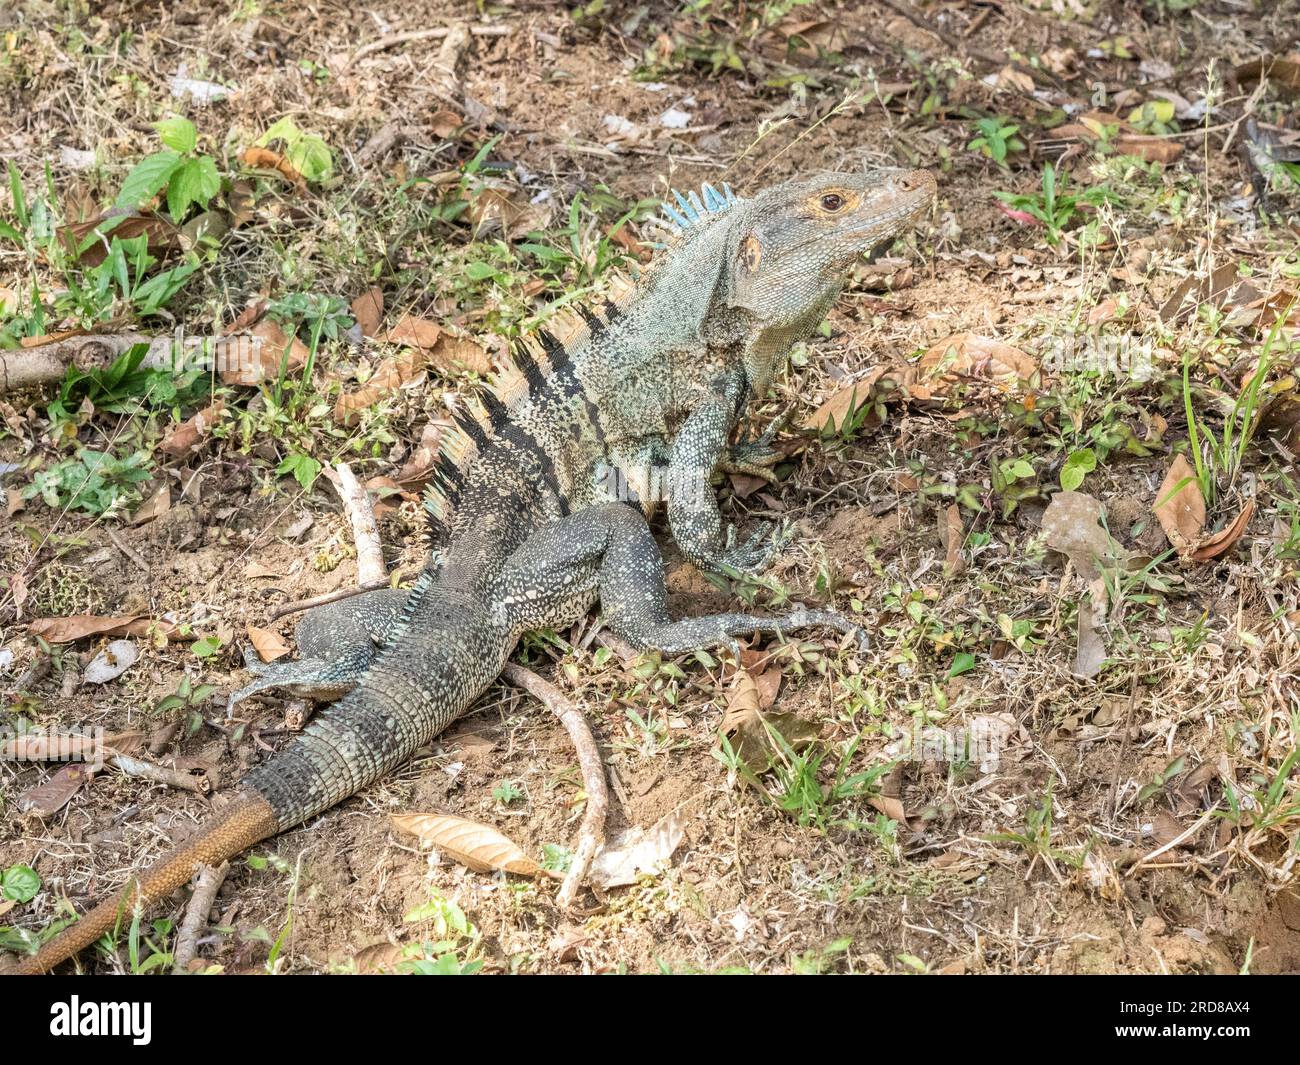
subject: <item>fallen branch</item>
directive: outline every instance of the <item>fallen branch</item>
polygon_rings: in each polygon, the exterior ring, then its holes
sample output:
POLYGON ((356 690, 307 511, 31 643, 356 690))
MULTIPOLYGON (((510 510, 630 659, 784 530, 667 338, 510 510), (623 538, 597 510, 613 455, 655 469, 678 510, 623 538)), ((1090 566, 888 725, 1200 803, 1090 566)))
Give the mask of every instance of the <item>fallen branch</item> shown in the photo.
POLYGON ((127 775, 152 780, 177 789, 190 791, 206 796, 212 793, 212 782, 204 775, 196 775, 122 754, 114 753, 106 757, 106 762, 127 775))
MULTIPOLYGON (((402 32, 386 36, 362 46, 352 56, 348 63, 349 66, 366 56, 390 49, 406 43, 439 39, 449 36, 456 27, 439 27, 423 30, 402 32)), ((476 36, 491 37, 507 36, 512 32, 509 26, 485 25, 474 25, 469 27, 469 33, 476 36)))
POLYGON ((102 369, 137 344, 166 344, 169 351, 173 341, 171 337, 154 339, 137 334, 79 335, 32 346, 0 352, 0 395, 62 380, 69 366, 82 370, 102 369))
POLYGON ((172 973, 187 973, 191 961, 197 956, 198 938, 206 927, 217 893, 229 870, 229 862, 224 862, 218 867, 199 865, 194 890, 179 928, 173 955, 172 973))
POLYGON ((594 736, 586 719, 579 708, 569 700, 552 684, 526 668, 512 662, 506 664, 501 675, 508 682, 525 690, 540 701, 560 720, 577 752, 587 798, 587 802, 577 847, 557 898, 560 905, 566 909, 571 907, 597 853, 604 843, 608 796, 603 763, 594 736))
POLYGON ((373 510, 364 487, 359 483, 346 462, 337 464, 329 480, 339 495, 350 522, 357 554, 357 577, 359 585, 381 581, 387 583, 380 538, 373 510))
POLYGON ((390 586, 389 579, 385 579, 366 582, 353 587, 341 589, 315 597, 283 604, 270 613, 267 621, 273 621, 290 613, 305 611, 324 605, 390 586))

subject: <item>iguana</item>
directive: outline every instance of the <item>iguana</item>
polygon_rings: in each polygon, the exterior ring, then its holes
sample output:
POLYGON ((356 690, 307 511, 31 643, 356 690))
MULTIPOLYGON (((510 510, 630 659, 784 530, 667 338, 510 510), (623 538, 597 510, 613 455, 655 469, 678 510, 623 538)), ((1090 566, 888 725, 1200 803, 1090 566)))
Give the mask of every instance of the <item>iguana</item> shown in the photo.
POLYGON ((821 324, 854 261, 910 228, 931 203, 937 186, 929 171, 820 173, 772 188, 746 200, 708 185, 665 206, 671 238, 641 278, 613 286, 607 299, 515 344, 513 370, 474 407, 461 409, 426 498, 432 551, 412 590, 371 592, 309 612, 298 627, 299 661, 265 668, 235 699, 275 686, 334 701, 291 744, 251 771, 201 829, 18 965, 19 972, 43 972, 98 940, 135 906, 156 902, 187 883, 200 863, 216 864, 339 803, 404 762, 466 710, 497 677, 524 632, 576 621, 599 599, 606 625, 634 647, 676 654, 732 641, 737 636, 819 626, 860 634, 850 619, 829 610, 800 609, 776 618, 734 612, 673 621, 668 614, 662 558, 645 517, 653 503, 665 503, 672 536, 684 557, 706 570, 735 573, 761 569, 776 542, 763 530, 741 545, 724 529, 709 479, 719 466, 770 478, 775 455, 766 439, 727 447, 746 402, 763 396, 790 349, 821 324))

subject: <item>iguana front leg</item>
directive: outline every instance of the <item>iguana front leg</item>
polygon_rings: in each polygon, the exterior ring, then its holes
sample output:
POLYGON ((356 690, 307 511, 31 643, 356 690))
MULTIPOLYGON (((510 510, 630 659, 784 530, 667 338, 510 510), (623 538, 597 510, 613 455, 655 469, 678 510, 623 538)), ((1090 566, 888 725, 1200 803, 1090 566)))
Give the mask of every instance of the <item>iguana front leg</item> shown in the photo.
POLYGON ((779 633, 818 625, 857 636, 860 645, 867 643, 864 631, 850 618, 831 610, 800 609, 774 618, 736 612, 673 620, 669 614, 662 556, 641 511, 624 504, 604 504, 584 510, 536 532, 514 554, 501 574, 494 596, 516 636, 530 629, 561 624, 581 615, 598 594, 607 626, 637 648, 676 654, 722 645, 734 645, 736 638, 757 633, 779 633))
POLYGON ((240 702, 262 691, 279 689, 319 701, 333 701, 348 693, 366 671, 379 651, 388 643, 394 623, 409 593, 403 589, 379 589, 317 607, 305 614, 294 630, 300 658, 295 661, 262 663, 251 649, 245 650, 245 666, 256 678, 229 696, 227 707, 228 716, 240 702))
POLYGON ((790 419, 795 408, 791 407, 774 420, 757 439, 744 438, 727 448, 715 468, 721 472, 755 477, 774 485, 779 484, 779 479, 772 468, 783 456, 780 451, 770 446, 776 435, 790 419))

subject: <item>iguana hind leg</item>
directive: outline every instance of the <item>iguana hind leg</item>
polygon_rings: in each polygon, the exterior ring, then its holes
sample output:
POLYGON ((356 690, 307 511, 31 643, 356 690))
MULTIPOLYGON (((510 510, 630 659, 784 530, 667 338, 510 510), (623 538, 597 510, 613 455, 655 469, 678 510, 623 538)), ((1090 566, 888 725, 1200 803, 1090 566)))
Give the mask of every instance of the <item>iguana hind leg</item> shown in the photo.
POLYGON ((856 635, 865 644, 865 634, 852 620, 834 611, 801 609, 773 619, 745 613, 723 613, 673 621, 668 612, 664 570, 659 549, 641 512, 622 503, 591 507, 537 532, 513 555, 501 577, 500 602, 509 610, 514 629, 520 631, 572 620, 576 603, 580 614, 598 593, 608 626, 639 649, 656 649, 671 655, 721 645, 732 645, 737 637, 758 633, 786 632, 807 627, 822 626, 856 635))
POLYGON ((295 661, 262 663, 250 648, 245 650, 245 665, 255 676, 251 682, 230 695, 227 705, 228 715, 242 701, 263 691, 277 689, 321 701, 333 701, 348 693, 369 667, 377 652, 387 643, 393 625, 409 593, 404 589, 379 589, 320 606, 305 614, 294 630, 300 657, 295 661))

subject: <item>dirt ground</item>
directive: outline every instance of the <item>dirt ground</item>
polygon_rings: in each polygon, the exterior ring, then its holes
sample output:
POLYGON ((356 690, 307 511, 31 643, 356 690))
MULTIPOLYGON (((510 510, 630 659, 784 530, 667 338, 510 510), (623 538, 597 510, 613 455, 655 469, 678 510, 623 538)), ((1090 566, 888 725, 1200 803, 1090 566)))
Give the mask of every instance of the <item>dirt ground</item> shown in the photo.
MULTIPOLYGON (((49 180, 66 204, 106 205, 134 162, 157 147, 152 123, 173 112, 187 115, 229 179, 251 139, 285 115, 327 141, 334 173, 303 189, 259 175, 256 204, 164 314, 116 321, 148 333, 222 328, 258 296, 383 291, 387 325, 410 313, 472 337, 498 366, 509 334, 558 294, 594 284, 573 265, 530 293, 524 230, 563 231, 576 196, 586 205, 565 243, 585 262, 628 205, 712 181, 746 194, 798 173, 881 164, 934 169, 939 201, 920 231, 856 270, 821 334, 800 349, 755 422, 792 407, 777 487, 720 478, 724 512, 744 529, 777 517, 796 533, 761 582, 738 589, 763 609, 817 600, 859 613, 873 640, 865 652, 822 632, 751 645, 743 664, 768 687, 771 714, 795 714, 815 731, 817 799, 795 807, 779 771, 751 786, 718 756, 720 720, 736 697, 735 663, 689 655, 674 664, 601 654, 592 619, 520 652, 586 710, 602 746, 613 791, 609 833, 679 816, 685 835, 661 870, 558 909, 555 882, 472 871, 394 828, 390 813, 450 813, 496 827, 536 858, 574 844, 585 800, 572 745, 542 706, 499 686, 403 770, 231 864, 200 957, 228 972, 372 971, 423 958, 485 972, 1276 973, 1300 970, 1297 529, 1290 294, 1300 279, 1294 188, 1261 212, 1244 152, 1248 116, 1286 133, 1295 126, 1296 85, 1231 77, 1244 63, 1294 50, 1297 5, 1174 2, 633 4, 273 3, 182 3, 22 4, 0 16, 0 152, 32 190, 49 180), (1271 334, 1260 305, 1282 310, 1265 392, 1239 471, 1221 477, 1198 544, 1245 515, 1226 549, 1206 561, 1177 557, 1152 510, 1175 453, 1190 455, 1182 366, 1189 358, 1197 413, 1220 435, 1271 334), (1086 447, 1099 459, 1078 488, 1104 506, 1110 536, 1136 563, 1088 583, 1074 557, 1049 548, 1043 520, 1073 453, 1086 447), (1080 207, 1056 247, 1026 209, 993 191, 1034 195, 1049 160, 1076 190, 1110 189, 1113 202, 1080 207), (436 217, 444 189, 488 142, 504 223, 436 217), (1112 339, 1155 360, 1150 380, 1050 362, 1063 335, 1112 339), (1034 367, 1018 384, 1002 349, 982 348, 950 374, 914 376, 935 343, 962 333, 1000 341, 1034 367), (1172 93, 1184 118, 1132 120, 1130 151, 1078 122, 1085 113, 1129 114, 1172 93), (934 757, 899 745, 931 728, 997 737, 988 758, 934 757), (1083 676, 1076 658, 1086 594, 1101 598, 1105 664, 1083 676), (857 381, 872 398, 850 431, 821 431, 823 404, 857 381), (1005 168, 969 143, 989 115, 1020 128, 1005 168), (442 38, 396 38, 463 21, 475 28, 449 71, 442 38), (236 89, 206 106, 170 95, 177 74, 236 89), (1194 287, 1224 263, 1240 263, 1252 291, 1194 287), (884 765, 878 787, 838 788, 846 776, 884 765), (1186 279, 1197 305, 1178 314, 1166 304, 1186 279), (466 287, 478 261, 494 264, 494 282, 466 287)), ((331 408, 381 357, 337 339, 315 373, 324 406, 287 425, 257 388, 226 388, 222 430, 190 454, 167 454, 159 442, 209 400, 135 414, 93 405, 53 431, 51 391, 0 395, 0 463, 11 502, 0 549, 0 725, 140 731, 152 757, 217 785, 212 797, 105 769, 44 818, 23 801, 55 768, 0 760, 0 868, 31 866, 41 890, 0 910, 0 924, 32 934, 103 896, 196 827, 234 779, 291 739, 294 704, 268 696, 224 718, 224 695, 239 685, 248 624, 292 638, 292 618, 267 619, 274 606, 354 584, 351 528, 324 478, 305 492, 281 464, 293 453, 348 459, 364 478, 397 478, 379 522, 390 563, 409 577, 423 557, 417 486, 402 482, 426 432, 480 377, 435 364, 378 398, 357 429, 335 423, 331 408), (54 508, 20 493, 71 446, 143 448, 169 505, 149 521, 54 508), (79 614, 163 617, 192 621, 187 639, 133 638, 140 661, 108 684, 83 680, 105 637, 41 646, 28 623, 79 614), (158 705, 187 679, 218 691, 193 711, 158 705)), ((675 612, 704 613, 736 600, 674 555, 661 522, 675 612)), ((10 248, 0 253, 0 291, 56 286, 51 265, 10 248)), ((83 955, 87 970, 132 969, 125 933, 117 949, 83 955)), ((150 916, 178 922, 188 890, 150 916)), ((143 953, 167 951, 166 926, 143 953)))

